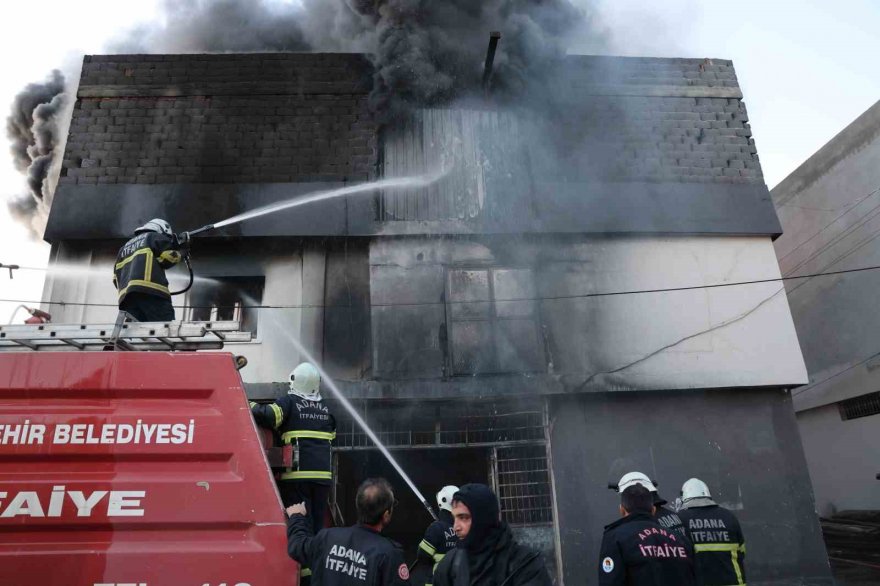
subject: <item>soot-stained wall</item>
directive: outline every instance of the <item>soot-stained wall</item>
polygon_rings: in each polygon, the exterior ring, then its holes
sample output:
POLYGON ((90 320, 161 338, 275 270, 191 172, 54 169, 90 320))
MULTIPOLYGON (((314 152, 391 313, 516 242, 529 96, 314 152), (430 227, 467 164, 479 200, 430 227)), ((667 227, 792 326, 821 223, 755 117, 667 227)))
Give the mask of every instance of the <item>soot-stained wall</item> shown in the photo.
POLYGON ((45 236, 48 241, 124 237, 132 227, 156 215, 189 227, 219 221, 232 214, 317 189, 387 176, 421 173, 428 166, 455 162, 438 196, 415 189, 406 193, 313 206, 281 221, 258 219, 225 235, 260 236, 561 232, 779 234, 779 227, 763 179, 742 96, 730 61, 571 56, 561 62, 548 96, 538 99, 527 94, 495 100, 451 104, 437 110, 416 109, 379 125, 383 113, 369 109, 372 67, 365 55, 280 53, 235 55, 87 55, 62 166, 62 174, 45 236))
POLYGON ((678 237, 656 238, 545 236, 468 239, 413 237, 370 240, 370 288, 372 319, 373 374, 376 379, 393 381, 450 380, 475 374, 488 376, 484 385, 509 388, 509 375, 550 376, 558 385, 533 384, 536 392, 670 389, 801 384, 806 376, 781 284, 771 283, 738 288, 611 296, 606 293, 751 279, 779 277, 772 245, 766 237, 678 237))
POLYGON ((660 494, 671 501, 677 496, 683 481, 696 476, 707 483, 717 503, 732 509, 741 521, 747 544, 746 571, 749 584, 831 584, 828 563, 816 514, 813 495, 789 394, 782 390, 720 390, 683 393, 612 393, 550 398, 551 442, 560 535, 566 584, 596 584, 603 526, 618 518, 619 497, 606 486, 628 471, 640 470, 658 481, 660 494))

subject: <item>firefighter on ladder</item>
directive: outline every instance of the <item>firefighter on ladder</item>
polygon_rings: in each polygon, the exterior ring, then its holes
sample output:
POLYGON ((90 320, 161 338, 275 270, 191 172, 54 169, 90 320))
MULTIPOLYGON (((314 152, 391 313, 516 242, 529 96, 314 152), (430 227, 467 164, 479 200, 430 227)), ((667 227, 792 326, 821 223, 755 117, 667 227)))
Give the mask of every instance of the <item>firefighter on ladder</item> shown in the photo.
POLYGON ((320 391, 320 376, 315 366, 309 363, 301 363, 289 374, 289 394, 269 404, 250 403, 252 413, 260 426, 276 431, 280 436, 283 446, 285 469, 279 476, 279 491, 285 508, 305 501, 315 534, 323 528, 332 479, 331 441, 336 437, 336 422, 322 398, 320 391))
POLYGON ((119 308, 140 321, 174 321, 175 315, 165 271, 180 262, 186 252, 173 233, 170 224, 165 220, 156 218, 137 228, 132 238, 119 250, 115 264, 113 282, 117 289, 119 308))

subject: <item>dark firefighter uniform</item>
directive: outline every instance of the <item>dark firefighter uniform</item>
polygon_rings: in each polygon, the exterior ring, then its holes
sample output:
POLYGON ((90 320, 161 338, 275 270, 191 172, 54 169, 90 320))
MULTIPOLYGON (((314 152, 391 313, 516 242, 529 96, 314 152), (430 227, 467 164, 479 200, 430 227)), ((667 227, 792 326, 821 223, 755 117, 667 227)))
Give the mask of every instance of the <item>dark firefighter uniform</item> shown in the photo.
POLYGON ((713 503, 707 506, 689 507, 678 512, 696 552, 696 558, 705 586, 721 586, 746 585, 746 579, 744 566, 745 550, 745 543, 739 522, 732 512, 713 503))
POLYGON ((648 513, 633 513, 605 527, 600 555, 598 573, 600 586, 690 586, 698 584, 693 549, 689 542, 674 532, 663 529, 648 513))
POLYGON ((289 518, 287 527, 289 556, 301 564, 311 568, 312 586, 387 586, 392 585, 409 586, 409 572, 401 551, 393 542, 372 529, 361 525, 343 528, 327 528, 314 535, 309 519, 299 514, 289 518))
POLYGON ((135 235, 119 250, 116 261, 113 280, 118 292, 119 307, 134 316, 138 321, 169 321, 175 319, 174 311, 165 271, 181 261, 182 255, 173 237, 162 233, 147 231, 135 235))
POLYGON ((667 501, 655 494, 654 499, 654 504, 656 511, 654 518, 660 526, 667 530, 675 531, 680 536, 687 538, 687 535, 681 519, 675 511, 666 507, 667 501))
POLYGON ((261 426, 276 431, 280 436, 283 446, 291 446, 298 454, 298 464, 287 468, 279 475, 279 490, 285 507, 305 501, 314 524, 312 529, 316 532, 324 526, 324 518, 332 477, 331 441, 336 438, 336 424, 335 419, 324 402, 309 400, 289 393, 273 403, 262 405, 251 402, 251 409, 257 423, 261 426))
POLYGON ((420 580, 417 584, 431 584, 433 573, 436 567, 449 551, 455 548, 458 542, 453 526, 453 518, 451 513, 442 508, 439 513, 439 519, 431 523, 419 545, 417 561, 418 567, 423 570, 419 574, 420 580))

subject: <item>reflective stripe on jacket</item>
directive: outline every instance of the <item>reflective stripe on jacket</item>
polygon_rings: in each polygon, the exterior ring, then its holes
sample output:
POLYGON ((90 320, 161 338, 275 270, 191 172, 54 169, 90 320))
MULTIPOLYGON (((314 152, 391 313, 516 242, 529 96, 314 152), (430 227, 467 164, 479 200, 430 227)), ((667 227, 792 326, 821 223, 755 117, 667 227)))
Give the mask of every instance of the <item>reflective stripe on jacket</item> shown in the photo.
POLYGON ((707 506, 700 506, 683 509, 678 513, 693 544, 696 552, 696 559, 701 571, 704 586, 745 586, 746 580, 744 563, 745 553, 745 542, 739 522, 732 512, 715 504, 707 506))
POLYGON ((165 270, 180 262, 182 255, 176 248, 172 237, 154 232, 144 232, 134 236, 119 250, 116 261, 113 280, 118 292, 118 302, 121 304, 127 294, 133 292, 144 293, 169 299, 171 297, 165 270))
POLYGON ((251 403, 251 409, 256 421, 260 426, 277 431, 285 445, 298 445, 299 462, 298 469, 288 468, 280 476, 281 480, 302 481, 311 481, 323 484, 330 484, 332 476, 331 442, 336 438, 336 421, 323 401, 312 401, 293 395, 287 395, 272 403, 264 405, 251 403))

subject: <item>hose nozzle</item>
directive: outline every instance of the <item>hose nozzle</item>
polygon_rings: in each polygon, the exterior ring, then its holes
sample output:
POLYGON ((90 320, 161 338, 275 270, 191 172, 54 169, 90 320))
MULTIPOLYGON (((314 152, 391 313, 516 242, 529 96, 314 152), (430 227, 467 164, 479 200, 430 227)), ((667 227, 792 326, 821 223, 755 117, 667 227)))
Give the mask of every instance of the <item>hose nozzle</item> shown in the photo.
POLYGON ((427 500, 423 500, 422 503, 425 507, 434 521, 438 521, 438 517, 431 506, 428 502, 427 500))

